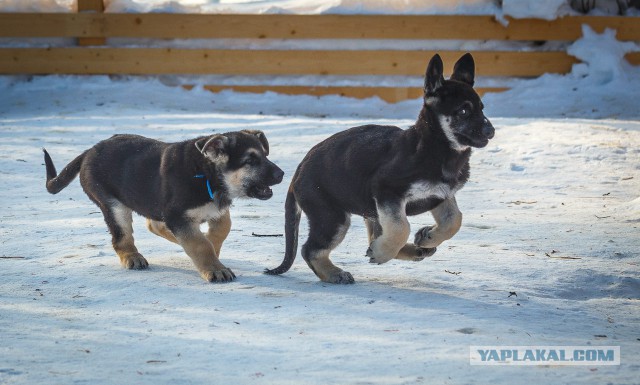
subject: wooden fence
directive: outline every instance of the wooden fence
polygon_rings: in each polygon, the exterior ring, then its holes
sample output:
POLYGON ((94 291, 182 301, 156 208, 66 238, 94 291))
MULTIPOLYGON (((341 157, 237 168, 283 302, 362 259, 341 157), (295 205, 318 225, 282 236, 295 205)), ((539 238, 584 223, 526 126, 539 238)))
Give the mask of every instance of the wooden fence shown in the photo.
MULTIPOLYGON (((122 14, 102 13, 102 2, 98 0, 79 0, 79 13, 0 13, 0 38, 11 38, 12 43, 27 38, 75 38, 76 43, 70 46, 37 48, 29 47, 0 47, 0 74, 48 74, 211 75, 423 75, 427 61, 436 51, 426 50, 248 49, 144 48, 109 46, 109 38, 168 39, 329 39, 478 40, 525 41, 576 40, 582 35, 581 26, 586 24, 599 33, 608 28, 616 29, 618 40, 640 41, 640 17, 567 17, 551 21, 532 19, 508 20, 506 27, 491 16, 322 15, 158 14, 122 14)), ((522 51, 492 50, 473 52, 478 75, 493 77, 533 77, 548 73, 567 73, 577 60, 563 51, 522 51)), ((281 86, 235 86, 210 84, 205 87, 213 91, 229 89, 245 92, 272 91, 291 94, 339 94, 354 97, 378 96, 390 102, 419 97, 421 93, 420 83, 405 87, 281 86)), ((446 65, 445 71, 450 73, 454 62, 465 51, 439 51, 446 65)), ((640 66, 640 51, 625 56, 630 63, 640 66)), ((502 87, 480 88, 478 92, 501 91, 502 87)))

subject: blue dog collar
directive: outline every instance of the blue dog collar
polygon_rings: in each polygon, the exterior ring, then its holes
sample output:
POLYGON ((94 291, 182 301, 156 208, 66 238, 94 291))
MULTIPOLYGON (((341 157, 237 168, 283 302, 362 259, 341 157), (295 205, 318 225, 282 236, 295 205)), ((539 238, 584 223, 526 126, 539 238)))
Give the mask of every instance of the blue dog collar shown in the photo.
MULTIPOLYGON (((206 184, 209 196, 210 196, 211 200, 214 200, 215 198, 215 193, 212 191, 210 183, 208 179, 206 179, 206 184)), ((205 178, 205 175, 201 174, 197 174, 199 175, 195 175, 194 178, 205 178)))

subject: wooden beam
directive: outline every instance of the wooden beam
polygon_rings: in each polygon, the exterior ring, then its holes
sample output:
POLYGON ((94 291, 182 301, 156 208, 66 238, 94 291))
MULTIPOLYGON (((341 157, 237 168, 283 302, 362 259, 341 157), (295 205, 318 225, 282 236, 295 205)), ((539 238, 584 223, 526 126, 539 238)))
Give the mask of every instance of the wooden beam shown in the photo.
POLYGON ((625 58, 630 64, 638 66, 639 64, 640 66, 640 52, 634 52, 626 54, 625 58))
MULTIPOLYGON (((77 0, 78 12, 83 13, 94 13, 103 14, 105 8, 104 5, 103 0, 77 0)), ((106 42, 106 37, 102 36, 99 33, 94 35, 87 35, 90 37, 78 37, 77 42, 79 46, 85 46, 104 45, 106 42)))
MULTIPOLYGON (((203 88, 212 92, 219 92, 227 90, 244 93, 258 93, 273 92, 288 95, 308 95, 317 96, 336 95, 360 99, 364 99, 374 97, 378 97, 383 100, 390 103, 396 103, 404 100, 421 98, 423 91, 421 87, 368 87, 346 86, 273 86, 269 85, 251 86, 217 85, 205 85, 203 88)), ((475 88, 476 92, 481 96, 488 92, 502 92, 508 89, 503 87, 483 87, 475 88)), ((192 89, 194 85, 184 85, 183 87, 187 89, 192 89)))
POLYGON ((582 37, 582 26, 587 25, 600 34, 607 28, 617 30, 616 36, 619 40, 628 41, 640 41, 640 17, 606 16, 568 16, 553 20, 531 19, 519 19, 507 18, 508 26, 503 29, 504 36, 504 40, 543 40, 573 41, 582 37))
POLYGON ((608 17, 574 16, 549 21, 537 19, 508 19, 508 26, 503 25, 490 16, 442 15, 258 15, 214 14, 103 14, 97 9, 92 13, 67 14, 17 13, 0 13, 0 37, 83 37, 176 38, 180 39, 199 38, 347 39, 426 39, 505 40, 575 40, 582 36, 582 24, 590 25, 594 30, 601 32, 606 28, 617 29, 617 39, 640 41, 640 17, 608 17))
MULTIPOLYGON (((238 50, 168 49, 145 48, 2 48, 0 52, 0 73, 7 74, 217 74, 242 75, 423 75, 427 64, 436 51, 342 51, 238 50)), ((477 74, 484 76, 509 76, 532 77, 547 73, 566 73, 577 60, 563 52, 512 52, 483 51, 474 53, 477 74)), ((446 73, 451 73, 453 64, 465 52, 461 51, 441 51, 446 73)))
POLYGON ((96 12, 103 13, 105 9, 103 0, 77 0, 77 12, 96 12))

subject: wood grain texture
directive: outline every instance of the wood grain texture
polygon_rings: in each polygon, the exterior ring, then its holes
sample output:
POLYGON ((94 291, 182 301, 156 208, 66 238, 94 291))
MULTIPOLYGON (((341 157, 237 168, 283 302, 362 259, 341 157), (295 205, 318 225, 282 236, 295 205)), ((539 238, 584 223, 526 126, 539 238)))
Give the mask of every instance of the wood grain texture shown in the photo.
POLYGON ((453 39, 476 40, 565 40, 570 41, 578 39, 582 34, 582 25, 588 25, 600 33, 606 28, 617 29, 617 39, 640 41, 640 17, 606 17, 578 16, 566 17, 550 21, 537 19, 507 19, 508 25, 503 25, 492 16, 446 15, 252 15, 230 14, 117 14, 85 13, 71 14, 49 13, 0 13, 0 37, 93 37, 168 38, 188 39, 193 38, 249 38, 298 39, 453 39))
MULTIPOLYGON (((0 48, 0 73, 5 74, 213 74, 248 75, 423 75, 429 60, 436 51, 396 51, 392 50, 358 51, 302 51, 280 50, 226 50, 131 48, 91 48, 0 48)), ((577 60, 564 52, 515 52, 481 51, 474 53, 477 74, 484 76, 507 76, 530 77, 548 73, 566 73, 577 60)), ((454 62, 465 53, 461 51, 445 51, 440 53, 445 64, 445 73, 451 74, 454 62)))

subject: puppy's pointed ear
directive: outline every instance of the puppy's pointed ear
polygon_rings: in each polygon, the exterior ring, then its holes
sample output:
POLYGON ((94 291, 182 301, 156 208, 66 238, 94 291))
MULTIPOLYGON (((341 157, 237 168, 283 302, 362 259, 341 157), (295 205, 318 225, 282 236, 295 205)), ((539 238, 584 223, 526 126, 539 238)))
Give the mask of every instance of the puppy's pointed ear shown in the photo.
POLYGON ((436 90, 442 86, 444 82, 443 71, 443 63, 441 57, 437 54, 435 54, 430 61, 428 65, 425 77, 424 91, 425 95, 433 94, 436 90))
POLYGON ((254 130, 246 129, 248 130, 243 130, 241 131, 251 135, 252 135, 258 138, 262 146, 266 156, 270 155, 269 154, 269 144, 267 140, 266 136, 262 131, 258 130, 254 130))
POLYGON ((195 146, 198 150, 201 153, 212 160, 214 160, 226 154, 229 143, 229 138, 223 135, 218 134, 198 139, 195 143, 195 146))
POLYGON ((454 66, 453 74, 450 79, 462 82, 472 86, 474 85, 475 64, 472 55, 469 53, 467 53, 458 60, 454 66))

